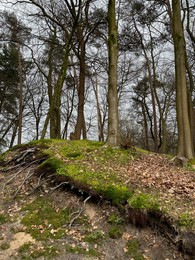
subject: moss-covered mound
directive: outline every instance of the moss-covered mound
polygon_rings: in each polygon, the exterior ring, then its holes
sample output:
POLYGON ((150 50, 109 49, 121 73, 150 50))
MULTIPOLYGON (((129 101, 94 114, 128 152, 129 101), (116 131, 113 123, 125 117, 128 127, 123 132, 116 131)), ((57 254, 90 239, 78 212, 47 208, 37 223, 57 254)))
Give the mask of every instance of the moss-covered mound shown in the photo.
MULTIPOLYGON (((8 162, 12 164, 32 162, 35 160, 39 161, 36 172, 39 176, 43 177, 52 176, 52 181, 56 184, 64 183, 65 185, 75 189, 81 193, 85 193, 89 195, 108 200, 119 207, 126 215, 132 223, 138 226, 144 226, 148 225, 162 229, 165 228, 165 233, 168 232, 175 238, 182 230, 186 232, 193 231, 195 227, 193 212, 185 209, 192 208, 193 201, 185 201, 185 207, 180 206, 176 196, 174 198, 167 193, 166 201, 159 190, 154 188, 149 188, 145 189, 143 185, 136 184, 129 181, 134 173, 128 169, 132 161, 138 158, 143 154, 150 159, 150 153, 143 153, 135 149, 128 149, 128 150, 110 147, 101 142, 82 140, 83 141, 51 140, 40 140, 31 142, 25 145, 15 147, 11 150, 1 155, 0 158, 1 165, 7 168, 8 162), (180 214, 176 215, 172 205, 179 205, 180 209, 180 214)), ((144 171, 143 167, 139 169, 144 171)), ((192 247, 191 251, 195 250, 192 247)))

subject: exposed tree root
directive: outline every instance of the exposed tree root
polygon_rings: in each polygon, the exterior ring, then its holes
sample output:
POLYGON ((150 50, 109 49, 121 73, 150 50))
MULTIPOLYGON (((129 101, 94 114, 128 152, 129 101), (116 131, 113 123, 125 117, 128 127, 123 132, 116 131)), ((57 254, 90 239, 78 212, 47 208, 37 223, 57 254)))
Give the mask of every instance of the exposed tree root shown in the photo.
POLYGON ((69 228, 72 226, 76 219, 78 219, 83 212, 85 208, 86 202, 92 197, 90 196, 86 198, 83 203, 83 207, 82 207, 77 211, 72 213, 72 215, 75 215, 76 214, 75 218, 74 216, 73 218, 70 222, 69 224, 69 228))

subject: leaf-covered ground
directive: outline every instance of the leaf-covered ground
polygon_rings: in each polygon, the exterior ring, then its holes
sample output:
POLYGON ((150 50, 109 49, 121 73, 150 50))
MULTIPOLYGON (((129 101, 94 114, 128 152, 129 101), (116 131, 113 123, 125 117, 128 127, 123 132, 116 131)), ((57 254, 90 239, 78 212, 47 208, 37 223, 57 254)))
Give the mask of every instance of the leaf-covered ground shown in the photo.
MULTIPOLYGON (((0 203, 0 259, 50 259, 160 259, 193 259, 193 256, 186 256, 178 251, 178 247, 181 233, 184 237, 183 243, 194 240, 195 194, 195 172, 177 167, 173 163, 168 157, 151 153, 142 152, 135 149, 127 151, 107 147, 102 143, 87 141, 80 142, 47 140, 43 142, 35 142, 25 146, 19 147, 1 156, 0 187, 1 192, 0 203), (146 226, 142 229, 134 227, 128 220, 133 214, 127 215, 130 209, 133 209, 134 218, 141 218, 150 216, 147 212, 155 211, 160 212, 159 218, 166 217, 178 237, 170 235, 167 230, 159 230, 159 227, 152 226, 152 230, 146 226)), ((190 242, 186 247, 190 247, 188 251, 194 253, 194 244, 190 242)))

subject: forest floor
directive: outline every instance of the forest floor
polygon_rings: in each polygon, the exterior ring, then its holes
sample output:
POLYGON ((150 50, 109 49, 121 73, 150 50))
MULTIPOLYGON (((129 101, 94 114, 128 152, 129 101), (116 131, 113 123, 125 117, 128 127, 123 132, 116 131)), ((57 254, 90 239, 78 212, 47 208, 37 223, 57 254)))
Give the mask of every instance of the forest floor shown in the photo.
MULTIPOLYGON (((94 260, 129 259, 136 260, 149 259, 153 260, 194 259, 194 228, 192 223, 195 212, 195 172, 174 166, 172 161, 164 156, 151 153, 142 153, 139 157, 131 159, 127 164, 118 167, 118 171, 125 185, 131 188, 156 195, 163 201, 163 206, 172 207, 170 216, 177 218, 180 223, 180 227, 187 226, 189 231, 185 240, 193 240, 191 245, 192 256, 179 251, 177 241, 163 231, 158 228, 145 226, 144 228, 137 227, 130 223, 117 207, 105 199, 92 198, 86 194, 82 194, 67 186, 63 187, 58 183, 42 179, 41 175, 36 175, 37 164, 30 161, 26 164, 10 164, 15 154, 7 157, 7 166, 0 169, 0 259, 67 259, 78 260, 90 259, 94 260)), ((109 163, 109 169, 113 164, 109 163)))

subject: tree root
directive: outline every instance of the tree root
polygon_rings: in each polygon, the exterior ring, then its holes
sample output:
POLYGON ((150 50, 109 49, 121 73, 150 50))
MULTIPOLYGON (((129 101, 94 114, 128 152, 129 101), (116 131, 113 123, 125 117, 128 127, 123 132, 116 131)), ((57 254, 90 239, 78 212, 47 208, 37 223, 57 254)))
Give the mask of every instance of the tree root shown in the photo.
POLYGON ((69 228, 72 226, 76 219, 78 219, 83 212, 85 208, 86 202, 92 197, 90 196, 86 198, 83 203, 83 207, 82 207, 78 210, 75 212, 74 212, 71 214, 72 216, 76 214, 77 215, 73 218, 72 219, 69 224, 69 228))

